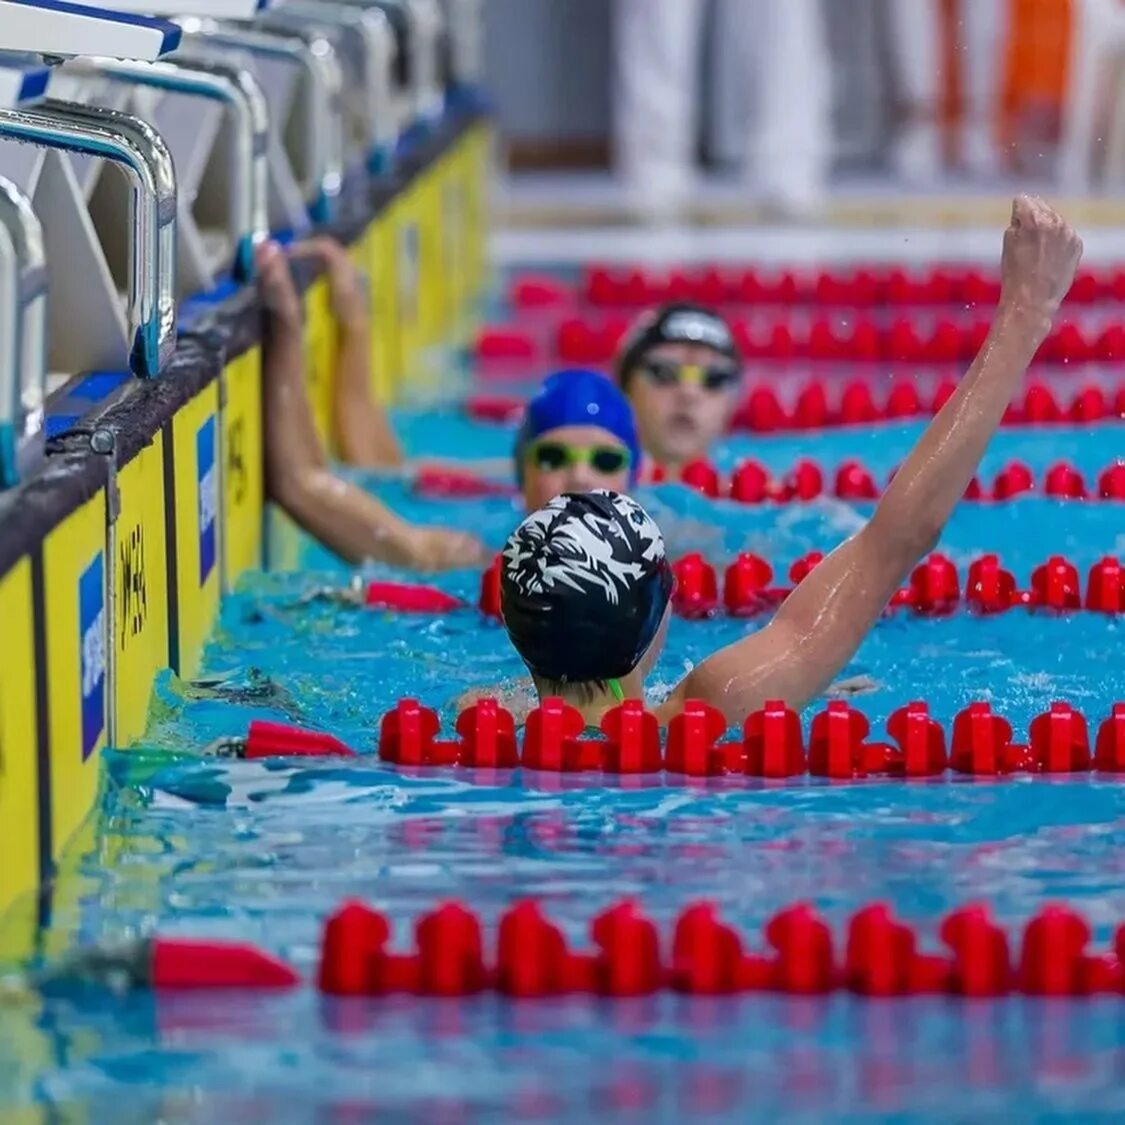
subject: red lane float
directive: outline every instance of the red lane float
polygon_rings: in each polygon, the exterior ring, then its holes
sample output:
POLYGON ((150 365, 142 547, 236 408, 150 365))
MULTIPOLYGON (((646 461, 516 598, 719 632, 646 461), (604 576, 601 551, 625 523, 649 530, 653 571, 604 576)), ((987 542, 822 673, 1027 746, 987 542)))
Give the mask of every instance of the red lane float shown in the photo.
POLYGON ((355 751, 330 734, 302 729, 291 725, 262 720, 252 720, 249 725, 242 752, 244 759, 257 759, 281 756, 316 757, 355 756, 355 751))
POLYGON ((391 609, 409 613, 443 613, 463 608, 465 604, 462 600, 437 588, 425 585, 383 581, 369 581, 366 587, 364 597, 365 605, 371 608, 391 609))
POLYGON ((158 937, 152 940, 151 987, 158 990, 236 989, 278 989, 295 987, 301 979, 292 967, 270 954, 250 944, 211 940, 200 940, 158 937))
MULTIPOLYGON (((714 498, 718 497, 720 489, 718 470, 706 460, 695 460, 686 464, 681 470, 680 479, 682 483, 709 497, 714 498)), ((732 491, 734 486, 732 481, 732 491)))
POLYGON ((672 569, 676 582, 672 597, 673 610, 681 617, 698 618, 709 616, 714 613, 719 603, 716 570, 697 553, 690 553, 673 562, 672 569))
POLYGON ((475 394, 467 397, 464 402, 464 409, 467 416, 475 420, 508 425, 514 425, 522 419, 526 406, 526 399, 518 395, 488 394, 475 394))
POLYGON ((492 496, 513 496, 517 490, 512 484, 481 477, 468 470, 423 468, 415 476, 412 487, 416 495, 432 498, 453 499, 462 499, 492 496))
POLYGON ((996 554, 988 554, 970 564, 965 589, 965 599, 970 611, 983 614, 1002 612, 1018 604, 1019 598, 1013 574, 1001 567, 996 554))
POLYGON ((562 322, 557 331, 555 348, 557 359, 564 364, 605 366, 612 362, 630 325, 629 317, 613 316, 598 323, 590 323, 580 318, 569 318, 562 322))
POLYGON ((971 703, 954 717, 949 738, 923 702, 911 702, 888 716, 885 740, 871 739, 868 718, 843 701, 832 701, 810 721, 807 749, 798 714, 779 701, 771 701, 745 719, 740 737, 730 738, 721 712, 694 699, 671 719, 663 746, 657 720, 638 700, 629 700, 607 712, 600 724, 601 737, 589 735, 579 711, 556 698, 547 698, 530 712, 522 740, 517 738, 513 716, 492 699, 482 699, 457 717, 455 740, 442 740, 437 712, 409 699, 401 700, 381 718, 378 751, 381 760, 409 767, 456 765, 487 771, 522 767, 550 773, 593 772, 611 776, 665 773, 692 777, 825 778, 842 781, 873 777, 910 779, 943 775, 947 770, 971 776, 1000 777, 1015 773, 1125 772, 1125 703, 1118 703, 1098 727, 1093 753, 1086 717, 1061 701, 1031 721, 1026 742, 1015 742, 1011 724, 984 702, 971 703))
POLYGON ((747 552, 741 552, 727 568, 724 575, 723 592, 723 605, 730 616, 751 616, 769 609, 778 602, 777 592, 770 585, 773 579, 773 569, 764 559, 747 552))
POLYGON ((509 291, 509 298, 515 307, 524 312, 546 309, 571 309, 575 302, 574 288, 548 274, 524 274, 514 280, 509 291))
POLYGON ((477 336, 474 345, 474 354, 478 364, 500 361, 518 361, 530 365, 544 362, 545 358, 532 336, 528 333, 515 327, 501 326, 490 326, 482 329, 477 336))
POLYGON ((388 951, 391 921, 362 902, 347 901, 324 922, 317 984, 322 992, 338 996, 369 997, 400 993, 424 996, 465 996, 487 991, 518 999, 578 994, 631 998, 666 991, 708 996, 755 992, 774 992, 809 996, 841 991, 872 997, 936 994, 990 998, 1016 993, 1059 996, 1120 995, 1125 989, 1121 958, 1125 950, 1125 925, 1117 930, 1109 952, 1090 952, 1091 927, 1080 913, 1063 905, 1046 905, 1027 921, 1019 938, 1011 941, 983 904, 969 904, 947 914, 936 927, 941 950, 925 951, 919 930, 895 916, 888 904, 876 901, 855 911, 847 921, 842 942, 835 940, 830 926, 809 903, 798 902, 774 914, 765 924, 755 949, 709 900, 686 905, 665 935, 635 900, 619 900, 590 919, 588 947, 575 951, 536 899, 524 899, 501 912, 492 942, 479 916, 458 901, 441 903, 415 920, 413 946, 402 955, 388 951))
MULTIPOLYGON (((779 701, 771 701, 745 719, 741 740, 721 741, 728 729, 717 709, 693 699, 671 721, 663 747, 656 717, 634 699, 608 711, 600 723, 600 737, 588 735, 580 712, 557 698, 547 698, 530 712, 522 738, 518 738, 513 715, 492 699, 482 699, 456 717, 454 739, 443 740, 437 711, 405 698, 382 716, 377 749, 380 759, 401 766, 460 766, 485 770, 526 768, 549 772, 601 772, 608 775, 668 773, 695 776, 799 777, 806 774, 843 780, 872 776, 913 778, 939 775, 946 770, 978 776, 1000 776, 1014 772, 1051 773, 1098 771, 1125 774, 1125 703, 1117 703, 1098 729, 1092 753, 1087 718, 1061 701, 1031 721, 1026 744, 1014 742, 1011 724, 983 702, 973 703, 954 716, 947 755, 945 732, 922 702, 911 702, 888 716, 886 741, 869 741, 869 720, 843 701, 833 701, 811 720, 807 753, 798 714, 779 701)), ((356 757, 356 752, 331 735, 255 719, 243 741, 244 757, 356 757)))

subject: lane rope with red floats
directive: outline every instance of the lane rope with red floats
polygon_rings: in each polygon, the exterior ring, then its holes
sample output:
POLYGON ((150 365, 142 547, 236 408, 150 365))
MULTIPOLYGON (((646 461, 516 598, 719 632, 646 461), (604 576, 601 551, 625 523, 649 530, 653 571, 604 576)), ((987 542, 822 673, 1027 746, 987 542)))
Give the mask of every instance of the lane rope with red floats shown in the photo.
MULTIPOLYGON (((989 319, 941 315, 880 318, 870 313, 848 314, 803 312, 735 317, 731 321, 731 331, 744 359, 754 363, 912 364, 927 367, 968 364, 982 348, 992 325, 989 319)), ((474 344, 475 365, 484 373, 517 365, 542 364, 612 365, 632 322, 627 314, 587 316, 564 316, 553 326, 492 325, 480 329, 474 344)), ((1116 364, 1125 358, 1125 323, 1113 319, 1084 324, 1070 318, 1053 328, 1032 358, 1031 366, 1079 367, 1116 364)))
MULTIPOLYGON (((878 475, 857 458, 842 461, 833 473, 811 458, 802 458, 778 476, 752 457, 741 460, 727 476, 706 460, 691 461, 681 469, 678 480, 711 499, 727 498, 743 504, 789 504, 810 502, 824 496, 853 501, 876 500, 887 485, 878 483, 878 475)), ((1033 470, 1022 461, 1012 460, 985 487, 975 476, 963 496, 966 501, 1000 502, 1027 495, 1074 501, 1125 500, 1125 462, 1116 461, 1099 472, 1092 483, 1079 470, 1064 459, 1046 468, 1038 481, 1033 470)), ((478 476, 470 470, 421 470, 414 479, 414 494, 439 499, 473 499, 491 496, 515 496, 515 485, 478 476)), ((650 477, 652 484, 667 483, 669 478, 658 465, 650 477)))
MULTIPOLYGON (((950 559, 934 552, 911 572, 909 583, 893 595, 887 611, 908 610, 920 616, 944 616, 963 606, 976 614, 991 614, 1018 608, 1059 612, 1089 611, 1107 614, 1125 613, 1125 569, 1117 559, 1108 555, 1089 568, 1084 587, 1077 568, 1063 556, 1052 556, 1033 570, 1027 590, 1018 588, 1013 574, 1002 566, 997 555, 989 553, 971 562, 964 580, 950 559)), ((743 551, 724 569, 721 591, 717 569, 696 552, 685 555, 671 563, 677 582, 671 599, 675 614, 688 619, 704 619, 722 612, 735 617, 752 617, 774 610, 825 557, 819 552, 812 552, 788 566, 789 586, 774 583, 774 568, 765 558, 743 551)), ((368 608, 411 614, 445 614, 470 608, 464 600, 431 585, 372 580, 365 585, 362 602, 368 608)), ((481 575, 478 608, 488 618, 500 620, 500 559, 499 555, 481 575)))
MULTIPOLYGON (((941 951, 926 952, 917 928, 895 917, 887 903, 875 902, 856 910, 848 919, 841 942, 813 906, 799 901, 770 917, 755 948, 706 899, 684 907, 665 936, 637 902, 623 899, 592 917, 587 948, 575 951, 536 899, 523 899, 501 913, 490 941, 477 913, 457 901, 442 902, 415 919, 412 944, 406 952, 391 951, 392 924, 385 915, 358 900, 346 900, 324 921, 315 986, 328 995, 362 997, 404 994, 425 997, 458 997, 490 991, 512 999, 584 994, 620 998, 670 991, 701 996, 769 992, 813 996, 845 991, 863 997, 939 994, 971 998, 1012 995, 1087 997, 1125 994, 1125 925, 1117 928, 1108 951, 1090 950, 1091 926, 1079 911, 1058 903, 1044 906, 1026 922, 1017 942, 993 920, 987 904, 973 903, 947 913, 936 926, 941 951)), ((136 983, 158 991, 291 989, 303 983, 298 971, 281 959, 250 944, 209 940, 160 938, 151 942, 149 969, 136 983)))
POLYGON ((392 925, 386 916, 357 900, 346 901, 325 921, 317 982, 321 992, 341 996, 379 996, 398 993, 448 998, 493 991, 513 1000, 579 994, 629 998, 667 990, 700 996, 763 992, 810 995, 846 992, 869 997, 939 994, 968 997, 1121 995, 1125 988, 1125 926, 1118 928, 1108 951, 1090 951, 1091 926, 1079 912, 1063 905, 1047 905, 1026 922, 1017 943, 994 921, 986 904, 969 904, 944 916, 936 928, 942 951, 925 952, 917 929, 897 918, 887 904, 875 901, 849 916, 842 943, 812 905, 796 902, 768 920, 756 949, 705 900, 683 908, 668 935, 633 900, 620 901, 594 916, 589 927, 589 948, 575 951, 536 899, 524 899, 501 913, 491 942, 478 915, 460 902, 444 902, 416 919, 410 952, 391 952, 392 925))
MULTIPOLYGON (((963 607, 976 614, 992 614, 1020 608, 1060 613, 1086 611, 1113 614, 1125 613, 1125 569, 1116 557, 1106 556, 1094 564, 1087 573, 1084 591, 1078 568, 1063 556, 1055 554, 1033 570, 1028 588, 1020 590, 1012 573, 1003 567, 997 554, 989 553, 973 561, 963 577, 950 558, 935 552, 912 570, 908 584, 893 595, 886 612, 909 611, 921 616, 943 616, 963 607)), ((775 569, 765 558, 743 551, 725 568, 721 588, 717 569, 696 552, 685 555, 671 563, 676 582, 672 597, 673 611, 687 619, 704 619, 720 613, 738 617, 750 617, 773 611, 825 556, 815 551, 793 562, 788 569, 789 586, 775 583, 775 569)), ((500 556, 482 573, 478 605, 484 616, 500 620, 500 556)))
MULTIPOLYGON (((722 712, 703 702, 689 700, 662 737, 657 718, 638 700, 628 700, 604 714, 599 726, 601 737, 591 737, 581 713, 558 698, 547 698, 530 712, 523 730, 518 732, 512 713, 492 699, 482 699, 457 715, 452 737, 444 737, 438 712, 412 699, 401 699, 379 721, 378 759, 400 767, 460 767, 487 772, 520 768, 548 773, 599 773, 607 777, 666 774, 665 784, 676 785, 683 778, 769 779, 797 784, 816 777, 847 781, 867 779, 914 779, 947 776, 1003 777, 1014 774, 1125 773, 1125 703, 1115 703, 1100 723, 1061 701, 1031 720, 1024 742, 1015 737, 1012 724, 983 701, 971 703, 957 714, 948 730, 932 717, 925 701, 915 701, 898 708, 887 719, 884 739, 872 738, 868 717, 844 701, 831 701, 811 719, 807 740, 798 713, 779 701, 770 701, 747 717, 740 732, 730 731, 722 712)), ((223 739, 215 751, 251 759, 279 757, 363 757, 331 734, 255 719, 244 737, 223 739)))
MULTIPOLYGON (((846 380, 815 377, 802 382, 789 407, 785 406, 775 387, 759 382, 751 387, 732 418, 731 431, 759 433, 801 432, 924 418, 935 415, 956 391, 957 380, 950 378, 937 381, 931 392, 923 392, 910 378, 893 380, 884 397, 876 398, 869 380, 846 380)), ((1000 424, 1005 427, 1040 425, 1089 425, 1125 417, 1125 384, 1104 385, 1092 383, 1075 388, 1053 386, 1035 379, 1011 403, 1000 424)), ((479 393, 468 396, 463 404, 467 416, 477 421, 513 425, 521 419, 526 399, 514 394, 479 393)))
MULTIPOLYGON (((878 500, 894 474, 882 485, 878 484, 876 474, 857 459, 849 459, 839 464, 829 484, 824 470, 815 460, 803 458, 778 478, 759 461, 749 458, 739 462, 727 477, 706 460, 693 461, 683 467, 678 480, 712 499, 727 498, 746 504, 786 504, 812 501, 822 496, 857 501, 878 500)), ((1004 467, 987 487, 974 477, 963 496, 966 501, 1003 501, 1026 495, 1037 495, 1072 501, 1125 500, 1125 462, 1117 461, 1100 471, 1092 485, 1070 462, 1059 461, 1045 469, 1040 480, 1036 480, 1033 470, 1021 461, 1013 460, 1004 467)), ((653 483, 663 483, 667 478, 658 471, 653 483)))
MULTIPOLYGON (((1000 279, 998 271, 969 266, 946 265, 909 269, 887 264, 817 270, 705 263, 693 267, 666 270, 631 264, 616 266, 594 265, 586 268, 578 282, 568 282, 551 273, 522 273, 514 276, 508 288, 508 302, 523 313, 547 310, 620 309, 635 312, 652 305, 673 301, 686 301, 736 310, 799 304, 846 309, 894 307, 957 307, 992 306, 1000 299, 1000 279)), ((1125 298, 1125 269, 1080 269, 1066 298, 1069 305, 1117 307, 1125 298)))

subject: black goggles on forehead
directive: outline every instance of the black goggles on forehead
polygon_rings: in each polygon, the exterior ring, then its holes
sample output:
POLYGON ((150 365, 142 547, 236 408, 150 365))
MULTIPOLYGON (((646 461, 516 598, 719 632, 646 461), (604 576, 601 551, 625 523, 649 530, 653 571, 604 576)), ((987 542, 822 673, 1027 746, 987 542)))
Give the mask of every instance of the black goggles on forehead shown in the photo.
POLYGON ((718 392, 731 388, 741 380, 741 368, 729 363, 704 365, 686 364, 671 360, 656 358, 644 358, 638 365, 639 370, 654 385, 664 387, 685 384, 694 384, 712 392, 718 392))

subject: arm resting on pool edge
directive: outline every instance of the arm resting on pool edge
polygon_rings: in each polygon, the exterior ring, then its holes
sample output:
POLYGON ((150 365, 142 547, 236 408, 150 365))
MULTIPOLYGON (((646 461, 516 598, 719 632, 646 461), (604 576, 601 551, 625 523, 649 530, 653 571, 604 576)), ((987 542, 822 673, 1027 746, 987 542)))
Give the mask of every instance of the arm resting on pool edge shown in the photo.
POLYGON ((853 654, 918 559, 934 547, 947 520, 975 472, 981 456, 1073 280, 1083 245, 1073 229, 1042 201, 1019 197, 1013 205, 1012 222, 1004 236, 1001 299, 987 340, 952 397, 932 421, 892 481, 868 524, 824 559, 788 597, 767 627, 707 658, 685 678, 659 712, 666 721, 688 698, 698 698, 720 708, 731 723, 740 723, 769 699, 781 699, 798 709, 820 694, 853 654))
POLYGON ((347 561, 356 564, 372 559, 422 570, 447 570, 479 565, 490 555, 473 535, 409 524, 369 494, 332 473, 315 429, 305 387, 301 310, 284 254, 275 244, 259 247, 258 264, 265 317, 263 348, 263 401, 267 492, 301 527, 347 561))

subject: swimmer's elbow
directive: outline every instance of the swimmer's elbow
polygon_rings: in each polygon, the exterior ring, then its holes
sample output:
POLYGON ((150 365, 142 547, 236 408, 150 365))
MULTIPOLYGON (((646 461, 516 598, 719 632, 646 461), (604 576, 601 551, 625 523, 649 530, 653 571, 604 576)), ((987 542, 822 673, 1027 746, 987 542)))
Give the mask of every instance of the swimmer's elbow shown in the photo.
POLYGON ((943 528, 942 523, 921 521, 915 528, 909 551, 911 558, 910 566, 932 552, 937 548, 943 528))
POLYGON ((268 476, 268 490, 269 498, 279 505, 287 514, 296 519, 308 508, 312 491, 308 474, 293 466, 288 466, 272 472, 268 476))
MULTIPOLYGON (((941 522, 924 518, 900 519, 878 518, 878 511, 868 527, 873 552, 877 560, 889 562, 897 573, 911 568, 921 559, 936 549, 943 529, 941 522)), ((896 574, 895 581, 899 580, 900 574, 896 574)))
POLYGON ((290 471, 275 469, 268 472, 266 478, 266 485, 267 497, 289 513, 299 505, 300 490, 297 475, 290 471))
POLYGON ((337 482, 331 473, 317 467, 291 465, 281 472, 269 474, 268 496, 301 528, 324 542, 339 553, 346 555, 334 542, 335 535, 325 533, 334 529, 340 521, 336 506, 330 502, 337 482))

